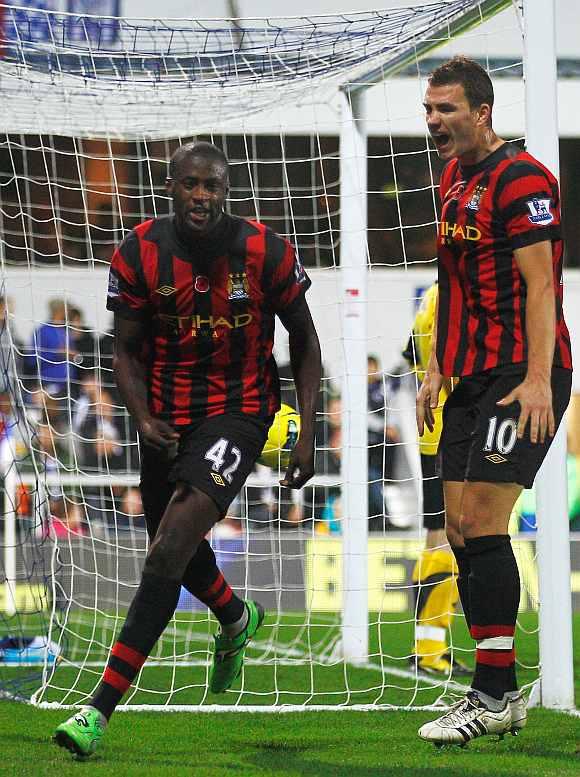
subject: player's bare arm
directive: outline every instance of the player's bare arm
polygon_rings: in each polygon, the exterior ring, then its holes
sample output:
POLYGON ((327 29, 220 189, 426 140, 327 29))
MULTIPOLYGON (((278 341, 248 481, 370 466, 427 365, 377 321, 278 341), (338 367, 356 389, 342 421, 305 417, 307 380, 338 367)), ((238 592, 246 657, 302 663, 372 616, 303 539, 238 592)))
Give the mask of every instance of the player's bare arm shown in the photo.
POLYGON ((151 417, 147 403, 146 368, 142 357, 146 326, 145 322, 126 319, 115 313, 115 351, 113 363, 116 381, 122 397, 130 414, 136 422, 142 441, 158 450, 168 449, 175 445, 179 437, 172 427, 160 420, 151 417))
POLYGON ((417 397, 416 412, 417 427, 420 436, 423 434, 425 424, 430 431, 433 431, 435 421, 433 411, 439 405, 439 397, 443 384, 444 379, 440 371, 435 353, 433 351, 417 397))
POLYGON ((554 356, 556 316, 551 245, 550 241, 544 241, 518 249, 514 253, 517 266, 527 286, 526 311, 526 332, 528 344, 528 365, 525 380, 505 397, 499 401, 497 405, 506 405, 517 401, 521 407, 517 432, 520 439, 524 436, 527 424, 530 423, 530 438, 533 443, 544 442, 546 435, 553 436, 555 432, 555 421, 553 409, 551 382, 551 369, 554 356))
POLYGON ((282 312, 279 317, 289 334, 290 361, 295 382, 301 419, 301 430, 299 439, 292 453, 287 471, 281 485, 296 489, 302 487, 314 473, 315 420, 317 399, 320 386, 321 372, 321 354, 319 340, 306 299, 302 297, 292 308, 290 312, 282 312))

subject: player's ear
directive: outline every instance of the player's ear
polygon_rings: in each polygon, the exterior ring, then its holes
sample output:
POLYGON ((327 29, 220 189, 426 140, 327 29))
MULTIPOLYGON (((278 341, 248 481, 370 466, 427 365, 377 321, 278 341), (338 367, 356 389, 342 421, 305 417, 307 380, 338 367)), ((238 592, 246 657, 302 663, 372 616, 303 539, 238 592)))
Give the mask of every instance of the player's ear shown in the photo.
POLYGON ((165 181, 165 187, 166 191, 169 195, 173 195, 174 191, 174 187, 175 183, 173 179, 167 177, 165 181))
POLYGON ((478 122, 483 125, 491 127, 491 106, 487 103, 482 103, 479 108, 478 113, 479 115, 478 122))

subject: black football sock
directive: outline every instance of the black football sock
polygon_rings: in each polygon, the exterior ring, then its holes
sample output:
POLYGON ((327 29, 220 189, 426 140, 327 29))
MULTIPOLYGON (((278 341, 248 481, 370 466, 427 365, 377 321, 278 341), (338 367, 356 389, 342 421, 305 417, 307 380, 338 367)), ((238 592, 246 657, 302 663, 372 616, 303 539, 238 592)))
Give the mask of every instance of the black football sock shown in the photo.
POLYGON ((113 647, 101 682, 90 704, 104 714, 107 720, 128 689, 171 619, 177 605, 181 588, 180 582, 145 571, 142 576, 140 585, 130 607, 124 624, 117 640, 113 647))
POLYGON ((470 560, 465 547, 451 547, 456 560, 458 569, 457 585, 462 606, 468 629, 470 629, 471 623, 469 589, 469 577, 471 569, 470 564, 470 560))
POLYGON ((505 693, 517 690, 515 663, 514 635, 520 596, 520 585, 519 574, 509 535, 490 535, 466 540, 466 547, 471 567, 469 582, 470 614, 471 620, 470 634, 477 641, 476 666, 472 688, 499 700, 503 699, 505 693))
POLYGON ((214 552, 207 540, 203 540, 200 544, 196 553, 189 563, 183 577, 183 584, 191 593, 211 610, 227 634, 231 631, 236 633, 245 627, 244 619, 248 619, 244 601, 235 594, 223 576, 217 565, 214 552))

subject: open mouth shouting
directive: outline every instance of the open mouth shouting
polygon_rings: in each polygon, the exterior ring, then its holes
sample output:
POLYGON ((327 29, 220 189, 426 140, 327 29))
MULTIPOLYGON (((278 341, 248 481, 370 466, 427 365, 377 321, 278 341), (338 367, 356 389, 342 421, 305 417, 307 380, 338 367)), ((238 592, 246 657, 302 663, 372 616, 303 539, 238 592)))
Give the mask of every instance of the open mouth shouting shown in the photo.
POLYGON ((438 152, 442 153, 446 151, 451 142, 451 138, 449 134, 442 132, 436 133, 431 133, 431 137, 434 144, 438 152))

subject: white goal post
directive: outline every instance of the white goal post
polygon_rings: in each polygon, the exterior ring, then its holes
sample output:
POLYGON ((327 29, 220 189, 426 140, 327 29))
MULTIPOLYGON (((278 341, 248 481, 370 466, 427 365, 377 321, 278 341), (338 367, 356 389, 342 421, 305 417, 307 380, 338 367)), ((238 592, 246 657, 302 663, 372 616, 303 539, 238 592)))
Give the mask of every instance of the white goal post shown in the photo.
MULTIPOLYGON (((399 311, 404 332, 418 290, 433 273, 433 248, 423 249, 418 260, 409 256, 410 233, 436 227, 435 186, 427 139, 421 152, 394 149, 396 114, 388 100, 388 83, 399 73, 414 67, 418 113, 424 81, 418 62, 514 5, 524 21, 523 65, 525 78, 527 148, 558 174, 558 152, 554 26, 555 0, 431 0, 422 4, 401 0, 401 8, 329 17, 247 20, 235 33, 228 20, 101 19, 6 6, 0 70, 2 150, 9 166, 0 181, 1 293, 26 312, 8 315, 2 330, 14 356, 30 358, 15 335, 33 331, 44 320, 42 308, 71 267, 79 282, 64 285, 68 305, 85 301, 91 332, 103 334, 102 298, 80 267, 100 270, 107 265, 107 250, 134 225, 133 215, 152 216, 165 212, 167 204, 157 182, 166 160, 179 142, 201 135, 231 145, 235 180, 231 210, 262 219, 306 251, 314 271, 320 324, 328 323, 322 345, 329 361, 320 416, 332 430, 333 412, 341 416, 340 442, 318 441, 321 459, 339 449, 339 475, 317 474, 313 485, 323 490, 326 510, 339 479, 342 514, 332 522, 317 515, 314 495, 295 505, 301 530, 292 536, 276 474, 247 483, 240 510, 243 540, 230 554, 240 565, 240 590, 265 590, 275 604, 270 633, 250 659, 250 667, 267 667, 270 685, 263 688, 259 677, 222 709, 289 709, 411 707, 442 702, 455 683, 424 681, 388 643, 399 622, 370 613, 369 601, 383 601, 370 588, 378 555, 388 564, 390 548, 408 541, 385 530, 371 538, 367 425, 367 354, 382 349, 381 338, 404 345, 400 331, 376 333, 377 307, 391 305, 399 311), (371 88, 385 85, 381 119, 394 178, 381 192, 371 191, 367 128, 377 121, 368 99, 371 88), (370 194, 381 196, 398 220, 384 232, 401 251, 373 265, 368 214, 370 194), (315 123, 308 152, 287 157, 288 113, 315 123), (428 158, 429 181, 397 181, 399 166, 419 152, 428 158), (250 489, 271 488, 267 534, 252 517, 250 489), (430 211, 409 225, 404 221, 405 197, 426 193, 430 211), (324 563, 339 565, 341 582, 315 579, 325 569, 316 559, 322 540, 329 546, 324 563), (400 267, 421 280, 389 294, 387 274, 400 267), (277 158, 261 158, 260 137, 278 136, 277 158), (139 187, 125 179, 124 164, 136 167, 139 187), (101 185, 91 183, 90 170, 108 169, 101 185), (305 668, 298 684, 285 673, 293 667, 305 668), (25 284, 13 272, 16 263, 30 274, 25 284), (280 185, 268 173, 277 165, 282 170, 280 185), (338 587, 341 613, 332 612, 338 587), (45 205, 33 206, 42 187, 45 205), (333 286, 332 304, 321 291, 333 286), (330 534, 321 540, 317 533, 322 524, 330 534), (340 392, 341 409, 330 407, 340 392), (268 583, 259 577, 268 565, 268 583), (295 174, 300 164, 310 175, 295 174)), ((19 490, 32 484, 38 521, 43 523, 50 487, 59 486, 64 501, 87 515, 96 509, 82 490, 101 489, 98 498, 117 499, 115 488, 137 484, 135 471, 119 476, 105 466, 88 476, 74 446, 87 440, 72 430, 78 389, 69 378, 59 409, 69 416, 67 429, 52 425, 45 406, 32 421, 30 376, 11 375, 12 426, 28 447, 34 470, 24 471, 9 433, 0 446, 4 493, 0 640, 19 617, 18 583, 30 555, 30 569, 43 566, 54 587, 47 615, 35 613, 30 626, 60 635, 61 661, 46 658, 32 695, 37 703, 76 704, 91 692, 122 615, 144 548, 144 532, 119 531, 116 521, 104 538, 90 527, 83 537, 43 535, 37 526, 25 536, 18 518, 19 490), (49 431, 53 445, 72 442, 72 459, 41 451, 35 439, 40 430, 49 431), (70 577, 63 583, 54 571, 65 566, 70 577), (126 543, 116 558, 114 539, 126 543), (28 550, 37 540, 44 548, 28 550)), ((565 473, 565 440, 562 428, 537 481, 540 683, 530 679, 546 707, 573 709, 570 562, 565 473)), ((194 613, 192 620, 177 618, 152 663, 170 684, 166 698, 156 678, 141 674, 126 707, 207 709, 208 618, 194 613), (193 666, 199 674, 184 680, 179 667, 193 666)), ((384 582, 384 601, 412 601, 405 571, 393 564, 384 582)), ((398 488, 415 480, 416 439, 407 433, 389 449, 407 451, 408 469, 391 477, 398 488)), ((121 412, 108 393, 93 401, 109 413, 121 412)), ((405 406, 386 409, 409 420, 409 396, 405 406)), ((391 373, 387 363, 384 380, 411 377, 391 373)), ((127 453, 137 445, 127 439, 127 453)))
MULTIPOLYGON (((574 705, 573 655, 570 550, 570 536, 567 515, 566 449, 566 432, 563 423, 558 431, 536 482, 538 525, 537 547, 540 590, 540 621, 541 701, 544 706, 571 710, 574 705)), ((556 5, 554 1, 541 5, 527 0, 524 4, 525 39, 524 58, 526 93, 526 141, 528 150, 558 176, 559 172, 558 120, 555 19, 556 5)))

